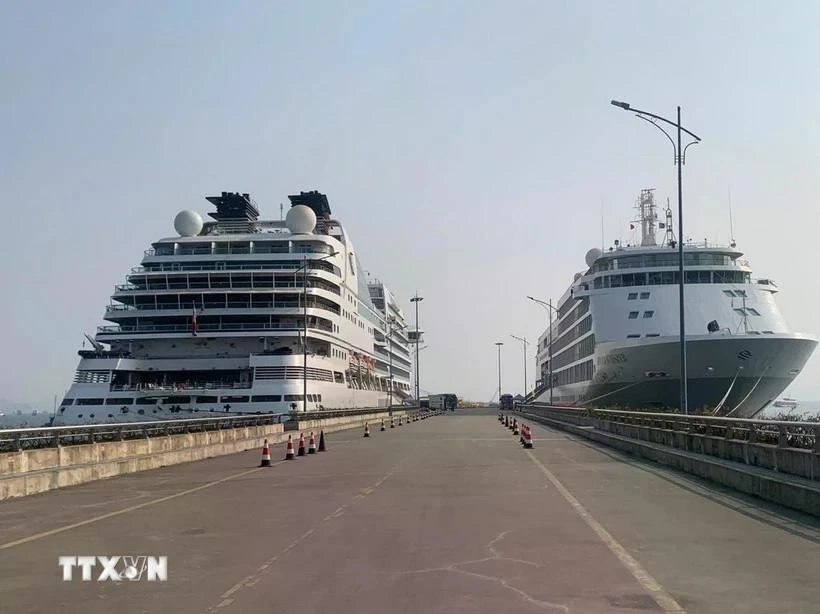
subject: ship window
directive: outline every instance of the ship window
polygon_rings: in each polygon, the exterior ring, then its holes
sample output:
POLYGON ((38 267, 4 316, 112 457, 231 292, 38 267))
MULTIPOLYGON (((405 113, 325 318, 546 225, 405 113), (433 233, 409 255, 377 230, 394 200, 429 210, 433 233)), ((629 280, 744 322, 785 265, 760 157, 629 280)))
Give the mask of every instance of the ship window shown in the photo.
POLYGON ((639 312, 637 311, 631 311, 630 313, 629 311, 628 319, 637 319, 639 312))
POLYGON ((649 311, 644 311, 643 316, 643 318, 652 318, 654 315, 654 311, 652 310, 647 310, 649 311))
POLYGON ((199 403, 214 403, 218 402, 218 397, 216 396, 197 396, 196 400, 198 404, 199 403))
POLYGON ((254 402, 281 402, 281 395, 254 395, 251 400, 254 402))
POLYGON ((650 333, 646 334, 646 337, 659 337, 659 334, 657 333, 650 333))
POLYGON ((137 398, 136 404, 139 405, 155 405, 158 399, 154 398, 137 398))
POLYGON ((640 299, 642 300, 647 299, 650 297, 650 293, 648 292, 641 292, 640 295, 640 299))
POLYGON ((629 334, 628 336, 627 334, 627 338, 640 338, 640 334, 629 334))
POLYGON ((774 334, 774 332, 770 330, 765 330, 767 331, 761 331, 765 334, 774 334))
POLYGON ((734 297, 734 295, 733 291, 729 290, 723 290, 723 292, 726 296, 730 297, 734 297))
POLYGON ((83 399, 77 399, 77 405, 83 405, 87 406, 94 405, 102 405, 104 401, 102 398, 85 398, 83 399))
POLYGON ((221 396, 221 402, 226 403, 246 403, 250 400, 248 396, 221 396))
POLYGON ((760 314, 756 309, 752 308, 747 308, 747 312, 751 314, 752 315, 759 316, 760 314))
POLYGON ((105 404, 108 405, 129 405, 133 403, 133 398, 122 397, 112 397, 106 399, 105 404))
POLYGON ((301 396, 303 395, 285 395, 284 398, 285 401, 301 401, 303 397, 301 396))
POLYGON ((74 403, 74 399, 70 398, 66 398, 62 401, 61 405, 71 405, 74 403))
POLYGON ((633 300, 637 299, 638 295, 638 293, 629 293, 628 296, 628 300, 633 300))

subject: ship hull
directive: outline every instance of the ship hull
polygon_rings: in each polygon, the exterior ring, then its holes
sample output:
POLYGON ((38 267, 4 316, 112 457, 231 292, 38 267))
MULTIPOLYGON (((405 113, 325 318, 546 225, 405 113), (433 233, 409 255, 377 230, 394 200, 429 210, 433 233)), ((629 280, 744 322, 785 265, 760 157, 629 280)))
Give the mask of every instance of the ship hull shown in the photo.
MULTIPOLYGON (((761 336, 717 336, 695 337, 687 340, 687 390, 689 411, 706 412, 741 418, 753 417, 776 400, 800 372, 817 345, 817 339, 797 333, 761 336)), ((605 342, 595 348, 595 372, 592 381, 554 388, 553 397, 580 405, 631 408, 676 409, 680 407, 680 346, 676 339, 662 337, 658 340, 623 343, 605 342)), ((549 402, 549 393, 547 389, 536 401, 549 402)))

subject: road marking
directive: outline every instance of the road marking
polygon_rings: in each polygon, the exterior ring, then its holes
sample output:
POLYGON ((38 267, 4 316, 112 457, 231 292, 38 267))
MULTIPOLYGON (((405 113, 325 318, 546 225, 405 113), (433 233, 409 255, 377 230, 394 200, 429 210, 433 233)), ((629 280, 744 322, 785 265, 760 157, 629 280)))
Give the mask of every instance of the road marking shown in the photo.
MULTIPOLYGON (((81 521, 32 535, 0 545, 0 551, 10 548, 91 524, 113 517, 124 514, 177 498, 215 486, 219 484, 257 472, 262 467, 257 467, 252 469, 225 477, 205 484, 170 495, 118 510, 81 521)), ((275 462, 270 466, 275 466, 286 461, 275 462)))
POLYGON ((334 518, 342 516, 345 510, 377 489, 388 479, 395 474, 407 459, 403 459, 389 472, 363 491, 356 495, 347 503, 341 506, 321 520, 314 526, 297 538, 293 542, 260 565, 257 570, 234 585, 220 596, 220 602, 206 610, 206 614, 210 614, 230 605, 236 600, 230 597, 243 588, 252 586, 259 582, 260 575, 286 554, 292 550, 303 541, 308 538, 320 527, 334 518))
POLYGON ((581 518, 599 537, 649 594, 664 612, 681 614, 686 613, 684 609, 626 550, 582 505, 558 479, 555 475, 540 462, 531 451, 527 450, 526 453, 581 518))

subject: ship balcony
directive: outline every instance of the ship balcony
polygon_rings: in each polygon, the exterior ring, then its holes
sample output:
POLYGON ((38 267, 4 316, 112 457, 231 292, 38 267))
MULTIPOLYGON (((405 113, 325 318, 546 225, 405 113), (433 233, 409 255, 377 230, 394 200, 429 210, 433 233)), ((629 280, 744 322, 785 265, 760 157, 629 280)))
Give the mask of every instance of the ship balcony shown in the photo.
MULTIPOLYGON (((192 335, 191 323, 161 324, 124 323, 119 325, 101 326, 97 328, 97 338, 101 341, 106 341, 108 337, 125 335, 129 336, 147 334, 170 334, 179 333, 192 335)), ((222 322, 212 323, 204 322, 197 325, 198 334, 211 333, 226 333, 264 331, 271 330, 301 332, 304 328, 297 323, 263 322, 222 322)), ((332 333, 333 329, 332 323, 324 321, 317 322, 315 318, 309 317, 308 330, 315 330, 332 333)))
POLYGON ((278 241, 216 241, 205 243, 190 244, 182 243, 161 243, 144 251, 144 256, 148 258, 163 257, 215 255, 255 255, 286 254, 303 256, 311 254, 322 255, 328 255, 335 251, 332 246, 321 242, 314 242, 308 247, 285 239, 278 241))
MULTIPOLYGON (((202 303, 192 304, 191 302, 183 303, 126 305, 107 305, 105 319, 113 321, 142 317, 163 316, 190 316, 195 305, 198 311, 198 315, 233 315, 237 310, 252 315, 265 315, 274 310, 279 314, 286 315, 297 315, 303 312, 303 304, 299 301, 285 301, 255 300, 251 302, 246 301, 204 302, 204 310, 202 303)), ((337 316, 341 315, 341 308, 337 305, 308 300, 307 305, 308 312, 318 309, 332 313, 337 316)))
MULTIPOLYGON (((157 276, 138 276, 130 275, 127 283, 115 285, 115 293, 154 292, 220 290, 262 290, 266 291, 277 290, 302 290, 305 285, 302 279, 277 279, 271 274, 245 274, 241 275, 217 274, 216 275, 176 276, 163 275, 157 276)), ((340 289, 330 273, 311 271, 308 277, 307 290, 321 290, 340 295, 340 289)))
POLYGON ((254 385, 250 382, 210 381, 206 382, 201 382, 166 384, 167 385, 146 383, 130 384, 111 384, 108 389, 112 392, 160 392, 164 391, 173 392, 192 392, 209 390, 228 389, 234 390, 241 389, 250 389, 254 385))

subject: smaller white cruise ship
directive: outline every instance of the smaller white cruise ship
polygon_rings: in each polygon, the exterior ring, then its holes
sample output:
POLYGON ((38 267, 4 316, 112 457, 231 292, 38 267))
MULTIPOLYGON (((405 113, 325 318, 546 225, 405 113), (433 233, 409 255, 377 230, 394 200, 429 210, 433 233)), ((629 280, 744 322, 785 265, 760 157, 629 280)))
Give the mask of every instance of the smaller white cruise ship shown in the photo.
POLYGON ((411 342, 421 335, 409 330, 400 303, 382 282, 365 273, 347 231, 332 215, 326 195, 313 191, 290 196, 291 206, 284 221, 262 220, 251 195, 227 192, 206 199, 217 208, 206 223, 196 211, 182 210, 173 221, 178 236, 156 240, 113 293, 104 317, 111 324, 99 327, 89 349, 82 350, 74 380, 55 417, 54 424, 81 424, 259 413, 281 413, 337 408, 368 408, 411 403, 411 342))
MULTIPOLYGON (((586 252, 586 269, 579 272, 557 304, 557 318, 540 337, 536 368, 541 377, 532 398, 538 402, 599 407, 674 409, 680 406, 679 281, 679 257, 669 208, 663 221, 658 221, 653 190, 643 190, 639 200, 641 244, 624 246, 617 241, 606 251, 594 248, 586 252), (656 239, 656 230, 665 231, 660 245, 656 239)), ((753 417, 774 401, 799 374, 818 343, 813 335, 791 332, 774 302, 779 286, 770 278, 753 278, 751 266, 733 241, 729 246, 688 243, 684 245, 685 321, 689 410, 736 417, 753 417)))

